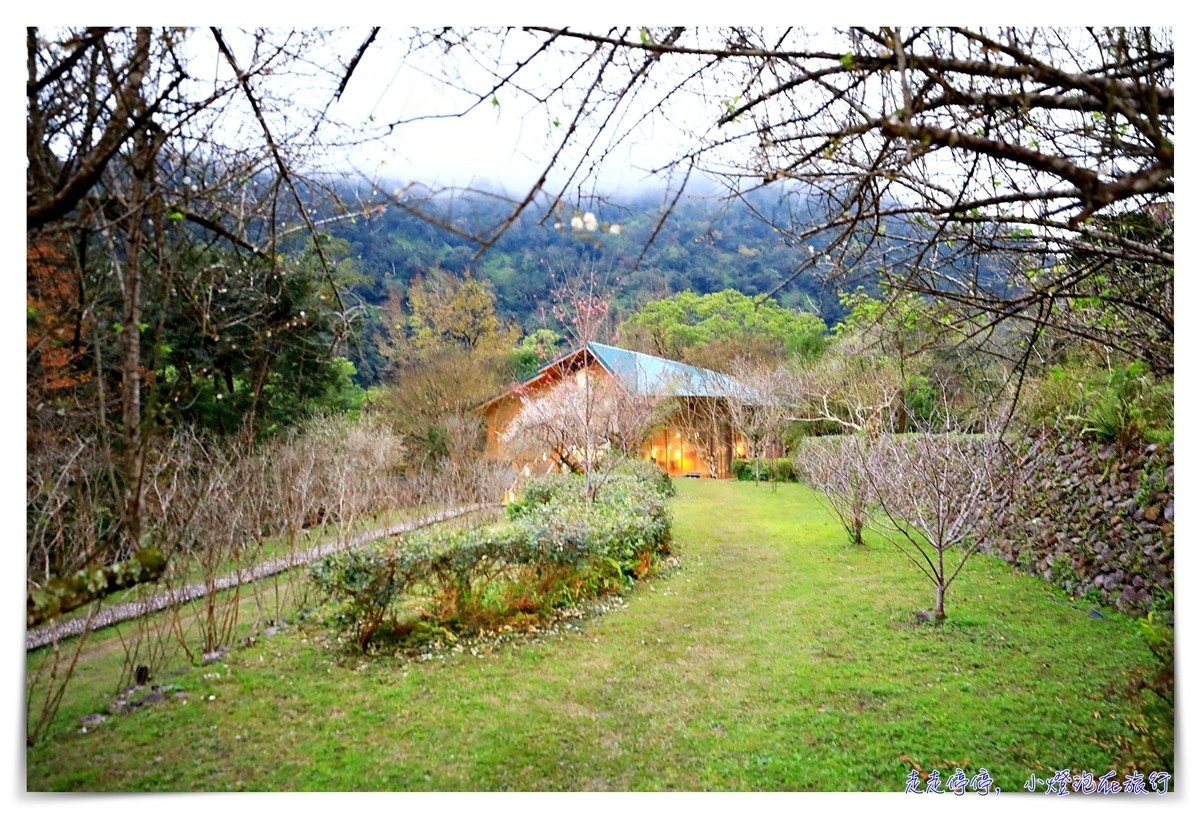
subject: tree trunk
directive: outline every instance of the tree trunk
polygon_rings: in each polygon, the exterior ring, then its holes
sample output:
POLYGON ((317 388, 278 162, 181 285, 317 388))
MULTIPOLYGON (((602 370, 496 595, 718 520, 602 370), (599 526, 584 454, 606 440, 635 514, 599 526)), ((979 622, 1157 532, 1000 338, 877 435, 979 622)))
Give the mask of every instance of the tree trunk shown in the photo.
MULTIPOLYGON (((141 538, 141 513, 143 450, 141 428, 141 329, 141 247, 144 240, 143 222, 148 195, 149 179, 153 174, 158 142, 146 127, 137 129, 133 140, 134 164, 128 203, 129 214, 125 232, 125 259, 121 269, 122 278, 123 322, 121 337, 122 355, 122 418, 124 489, 124 527, 131 540, 131 547, 136 548, 141 538)), ((134 81, 132 77, 124 92, 123 108, 129 110, 134 118, 141 116, 145 108, 140 72, 134 81)), ((136 48, 140 58, 138 65, 144 67, 149 50, 150 28, 138 28, 136 48)))
MULTIPOLYGON (((141 208, 135 205, 126 234, 126 251, 122 274, 123 305, 121 342, 122 352, 122 423, 124 498, 124 524, 133 544, 138 543, 141 535, 140 516, 142 451, 141 428, 141 407, 140 338, 141 300, 140 247, 142 239, 141 208)), ((142 184, 135 180, 133 187, 133 197, 140 197, 142 184)))

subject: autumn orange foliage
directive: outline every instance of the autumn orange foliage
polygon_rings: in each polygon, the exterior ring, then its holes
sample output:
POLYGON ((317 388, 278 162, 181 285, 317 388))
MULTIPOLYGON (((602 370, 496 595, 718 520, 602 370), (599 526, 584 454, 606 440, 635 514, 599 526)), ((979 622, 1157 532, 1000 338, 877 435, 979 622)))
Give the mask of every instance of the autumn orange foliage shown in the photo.
POLYGON ((89 381, 94 373, 79 364, 85 350, 84 340, 90 321, 79 318, 75 283, 69 261, 64 253, 48 240, 27 247, 27 385, 31 393, 47 393, 77 386, 89 381))

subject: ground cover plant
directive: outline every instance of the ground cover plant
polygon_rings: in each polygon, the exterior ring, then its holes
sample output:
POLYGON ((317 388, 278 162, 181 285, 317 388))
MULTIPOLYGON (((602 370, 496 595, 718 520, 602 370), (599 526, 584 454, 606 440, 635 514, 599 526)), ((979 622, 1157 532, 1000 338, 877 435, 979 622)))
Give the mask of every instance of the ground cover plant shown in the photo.
MULTIPOLYGON (((27 754, 29 789, 202 790, 229 789, 552 789, 901 790, 910 770, 987 769, 1005 793, 1055 770, 1123 771, 1138 714, 1125 689, 1152 659, 1134 620, 1105 610, 1103 620, 1072 607, 1043 582, 984 555, 969 561, 956 584, 959 602, 941 628, 913 622, 914 601, 925 595, 925 580, 898 559, 895 551, 866 531, 866 547, 852 547, 808 487, 782 483, 776 492, 735 481, 680 481, 673 501, 675 572, 650 577, 605 615, 510 641, 432 655, 427 661, 350 654, 316 621, 301 622, 172 680, 188 693, 186 705, 173 699, 81 732, 78 720, 105 699, 74 698, 64 703, 56 733, 27 754)), ((89 691, 90 669, 81 668, 78 692, 89 691)))

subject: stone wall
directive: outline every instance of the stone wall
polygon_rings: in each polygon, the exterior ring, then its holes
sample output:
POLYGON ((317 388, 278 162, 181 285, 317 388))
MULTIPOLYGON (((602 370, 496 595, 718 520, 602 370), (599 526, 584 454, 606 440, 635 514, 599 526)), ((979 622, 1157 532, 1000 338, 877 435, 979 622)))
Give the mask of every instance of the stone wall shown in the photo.
POLYGON ((1001 516, 1000 525, 981 549, 1057 585, 1075 597, 1106 603, 1134 615, 1157 609, 1173 622, 1174 484, 1173 446, 1148 445, 1131 452, 1119 452, 1113 447, 1073 440, 1035 442, 1030 449, 1031 458, 1013 502, 1001 516))

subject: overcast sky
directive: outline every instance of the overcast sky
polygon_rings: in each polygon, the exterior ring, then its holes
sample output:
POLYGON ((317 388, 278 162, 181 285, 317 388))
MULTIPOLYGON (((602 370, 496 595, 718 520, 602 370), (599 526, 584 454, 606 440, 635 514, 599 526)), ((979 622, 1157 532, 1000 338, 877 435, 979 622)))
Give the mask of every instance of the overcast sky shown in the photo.
MULTIPOLYGON (((360 169, 404 181, 414 180, 430 184, 493 186, 515 193, 526 191, 542 175, 574 112, 556 101, 544 104, 510 87, 497 91, 494 104, 489 99, 461 117, 412 121, 397 126, 390 135, 352 152, 350 161, 360 169)), ((436 53, 403 59, 404 32, 385 29, 359 65, 344 96, 329 113, 348 124, 359 123, 366 128, 432 114, 445 116, 467 111, 478 98, 443 85, 438 79, 446 76, 444 57, 436 53)), ((714 119, 717 114, 681 97, 668 114, 636 127, 629 125, 629 134, 596 172, 587 174, 587 180, 608 195, 627 195, 646 190, 662 190, 664 181, 651 176, 650 169, 663 166, 690 144, 685 130, 714 119)), ((544 85, 566 73, 578 62, 570 58, 544 55, 533 65, 539 72, 525 83, 544 85)), ((495 81, 465 60, 456 60, 450 70, 462 72, 462 85, 486 91, 495 81)), ((629 124, 643 111, 649 97, 638 98, 625 118, 629 124)), ((552 186, 566 179, 562 170, 553 170, 547 183, 552 186)), ((498 39, 481 33, 482 47, 499 46, 498 39)), ((506 58, 519 58, 533 48, 512 50, 511 42, 506 58)), ((518 37, 528 44, 536 41, 518 37)))

